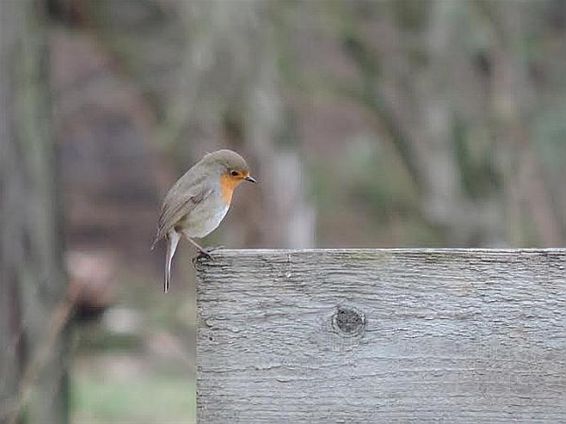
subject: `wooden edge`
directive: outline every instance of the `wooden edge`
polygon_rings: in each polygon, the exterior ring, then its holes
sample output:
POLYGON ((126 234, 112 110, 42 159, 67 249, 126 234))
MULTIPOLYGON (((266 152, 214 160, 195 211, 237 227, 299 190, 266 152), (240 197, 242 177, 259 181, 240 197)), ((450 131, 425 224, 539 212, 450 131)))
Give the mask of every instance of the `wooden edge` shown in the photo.
POLYGON ((215 250, 211 255, 221 257, 248 256, 279 255, 284 254, 322 254, 327 253, 336 254, 347 253, 380 254, 388 253, 399 254, 491 254, 495 255, 500 254, 566 254, 566 248, 336 248, 288 249, 265 249, 223 249, 215 250))

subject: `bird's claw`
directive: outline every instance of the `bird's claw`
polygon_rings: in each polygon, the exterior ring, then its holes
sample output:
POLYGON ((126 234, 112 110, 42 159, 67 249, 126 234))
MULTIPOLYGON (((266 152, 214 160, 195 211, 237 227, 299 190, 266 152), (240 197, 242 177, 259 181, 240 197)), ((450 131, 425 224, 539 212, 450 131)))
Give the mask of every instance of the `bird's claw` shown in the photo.
POLYGON ((203 259, 214 260, 214 259, 208 252, 204 251, 199 251, 199 254, 194 257, 193 258, 192 260, 193 266, 196 266, 198 262, 202 260, 203 259))
POLYGON ((206 249, 199 250, 199 251, 198 255, 193 258, 193 264, 202 259, 213 260, 214 260, 213 256, 211 254, 212 252, 220 249, 224 247, 222 246, 214 246, 216 247, 211 247, 205 250, 206 249))
POLYGON ((198 259, 205 258, 209 260, 213 260, 213 258, 211 254, 211 250, 200 250, 199 253, 196 258, 198 259))

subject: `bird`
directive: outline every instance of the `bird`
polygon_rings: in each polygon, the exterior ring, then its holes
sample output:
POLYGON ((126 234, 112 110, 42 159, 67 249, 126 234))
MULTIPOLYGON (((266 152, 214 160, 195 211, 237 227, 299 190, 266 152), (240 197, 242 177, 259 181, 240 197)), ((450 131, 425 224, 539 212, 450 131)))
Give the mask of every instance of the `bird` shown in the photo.
POLYGON ((163 201, 158 221, 156 234, 151 249, 162 239, 166 239, 167 245, 165 266, 164 293, 168 292, 171 279, 171 265, 179 240, 183 237, 196 247, 202 256, 212 258, 210 254, 211 250, 207 250, 194 241, 194 238, 200 239, 206 236, 216 229, 227 213, 229 209, 235 188, 245 181, 256 183, 256 179, 250 175, 250 169, 244 158, 237 153, 227 149, 222 149, 205 155, 201 160, 194 165, 170 188, 163 201))

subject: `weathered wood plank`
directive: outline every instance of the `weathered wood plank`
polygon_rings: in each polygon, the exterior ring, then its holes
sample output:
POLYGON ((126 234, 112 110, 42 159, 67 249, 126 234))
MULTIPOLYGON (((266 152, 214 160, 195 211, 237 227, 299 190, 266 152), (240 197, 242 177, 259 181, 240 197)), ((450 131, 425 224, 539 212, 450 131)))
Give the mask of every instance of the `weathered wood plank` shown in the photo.
POLYGON ((198 415, 200 424, 227 423, 348 423, 393 422, 499 423, 504 422, 547 423, 566 422, 566 250, 459 250, 396 249, 390 250, 219 251, 213 260, 198 263, 198 302, 200 321, 198 336, 198 415))

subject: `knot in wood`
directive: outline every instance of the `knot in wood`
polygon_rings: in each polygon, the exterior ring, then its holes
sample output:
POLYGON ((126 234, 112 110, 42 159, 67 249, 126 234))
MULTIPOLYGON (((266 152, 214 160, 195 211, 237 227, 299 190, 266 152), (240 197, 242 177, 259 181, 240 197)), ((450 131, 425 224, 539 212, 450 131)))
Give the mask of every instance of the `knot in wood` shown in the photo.
POLYGON ((334 328, 339 332, 345 335, 352 336, 362 335, 366 322, 364 314, 351 307, 345 307, 339 306, 332 317, 332 323, 334 328))

